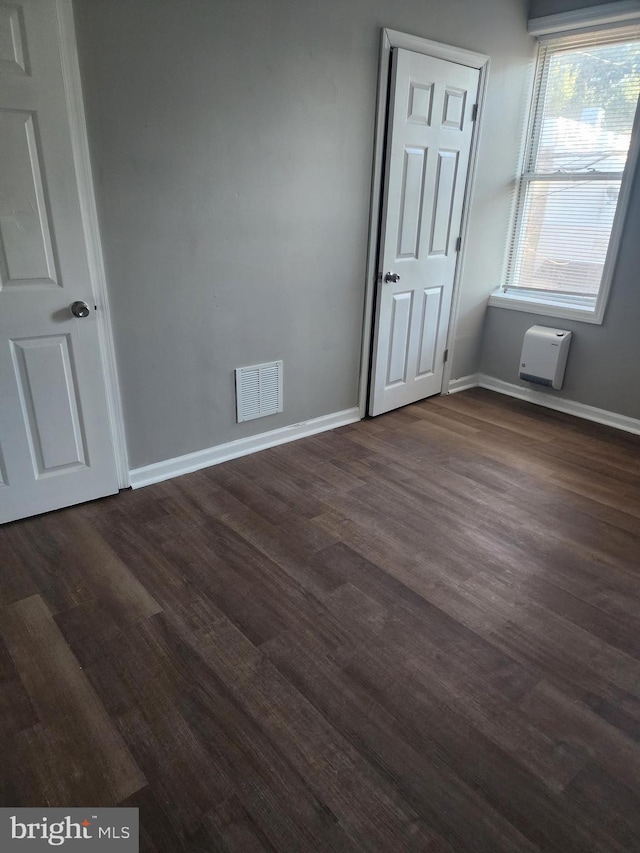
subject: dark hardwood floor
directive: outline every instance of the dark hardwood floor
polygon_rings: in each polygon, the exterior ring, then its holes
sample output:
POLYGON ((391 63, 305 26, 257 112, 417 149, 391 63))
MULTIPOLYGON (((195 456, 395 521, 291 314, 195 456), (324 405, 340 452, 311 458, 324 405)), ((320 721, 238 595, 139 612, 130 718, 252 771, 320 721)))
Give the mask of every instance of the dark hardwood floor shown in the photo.
POLYGON ((488 851, 557 851, 561 853, 640 851, 640 438, 479 390, 442 398, 133 492, 0 528, 0 800, 2 805, 131 805, 140 807, 142 851, 488 851))

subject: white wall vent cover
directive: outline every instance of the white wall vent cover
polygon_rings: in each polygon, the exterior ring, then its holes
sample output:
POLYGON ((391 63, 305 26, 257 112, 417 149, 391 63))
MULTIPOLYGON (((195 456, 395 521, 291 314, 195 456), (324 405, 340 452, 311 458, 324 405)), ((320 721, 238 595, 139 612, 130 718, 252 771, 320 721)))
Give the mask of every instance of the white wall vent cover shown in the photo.
POLYGON ((238 423, 253 419, 270 415, 283 411, 283 360, 235 369, 236 385, 237 419, 238 423))

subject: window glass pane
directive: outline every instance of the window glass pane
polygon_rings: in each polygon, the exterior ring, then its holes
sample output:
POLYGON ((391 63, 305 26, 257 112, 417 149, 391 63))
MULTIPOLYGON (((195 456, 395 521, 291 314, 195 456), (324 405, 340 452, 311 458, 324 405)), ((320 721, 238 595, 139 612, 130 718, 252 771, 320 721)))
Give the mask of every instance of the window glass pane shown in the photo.
POLYGON ((541 47, 534 102, 535 111, 528 140, 527 172, 520 182, 515 229, 509 257, 507 289, 523 289, 562 296, 587 297, 593 302, 599 293, 640 91, 640 29, 636 24, 618 29, 585 32, 549 41, 541 47))
POLYGON ((596 296, 599 289, 621 182, 600 180, 572 181, 534 181, 527 182, 521 208, 522 226, 520 238, 512 265, 512 280, 509 287, 521 287, 570 294, 596 296))
POLYGON ((542 82, 544 97, 534 134, 532 171, 540 173, 555 172, 577 173, 594 171, 605 172, 621 172, 625 164, 640 86, 640 41, 631 41, 602 45, 589 45, 569 50, 558 50, 549 52, 542 82))

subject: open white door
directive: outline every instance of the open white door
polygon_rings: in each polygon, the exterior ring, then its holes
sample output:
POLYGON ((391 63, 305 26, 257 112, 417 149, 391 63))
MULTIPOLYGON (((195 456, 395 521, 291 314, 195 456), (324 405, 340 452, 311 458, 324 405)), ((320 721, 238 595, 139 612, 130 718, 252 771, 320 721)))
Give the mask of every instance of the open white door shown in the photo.
POLYGON ((73 154, 61 56, 58 0, 12 0, 10 5, 0 5, 0 523, 115 493, 118 489, 114 451, 109 423, 105 385, 73 154))
POLYGON ((394 49, 387 137, 387 155, 378 285, 375 315, 369 414, 376 415, 441 392, 445 347, 451 307, 457 255, 480 74, 479 69, 403 49, 394 49))

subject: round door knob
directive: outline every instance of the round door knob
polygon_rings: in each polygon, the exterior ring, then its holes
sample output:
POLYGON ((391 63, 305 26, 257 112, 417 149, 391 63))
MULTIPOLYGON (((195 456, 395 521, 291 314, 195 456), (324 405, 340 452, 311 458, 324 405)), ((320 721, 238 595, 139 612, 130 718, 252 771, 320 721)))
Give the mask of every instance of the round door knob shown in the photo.
POLYGON ((384 277, 385 283, 397 283, 400 279, 399 274, 395 273, 387 272, 384 277))
POLYGON ((75 317, 80 318, 85 318, 89 316, 90 310, 88 306, 85 302, 81 301, 76 301, 72 303, 70 308, 71 312, 75 317))

